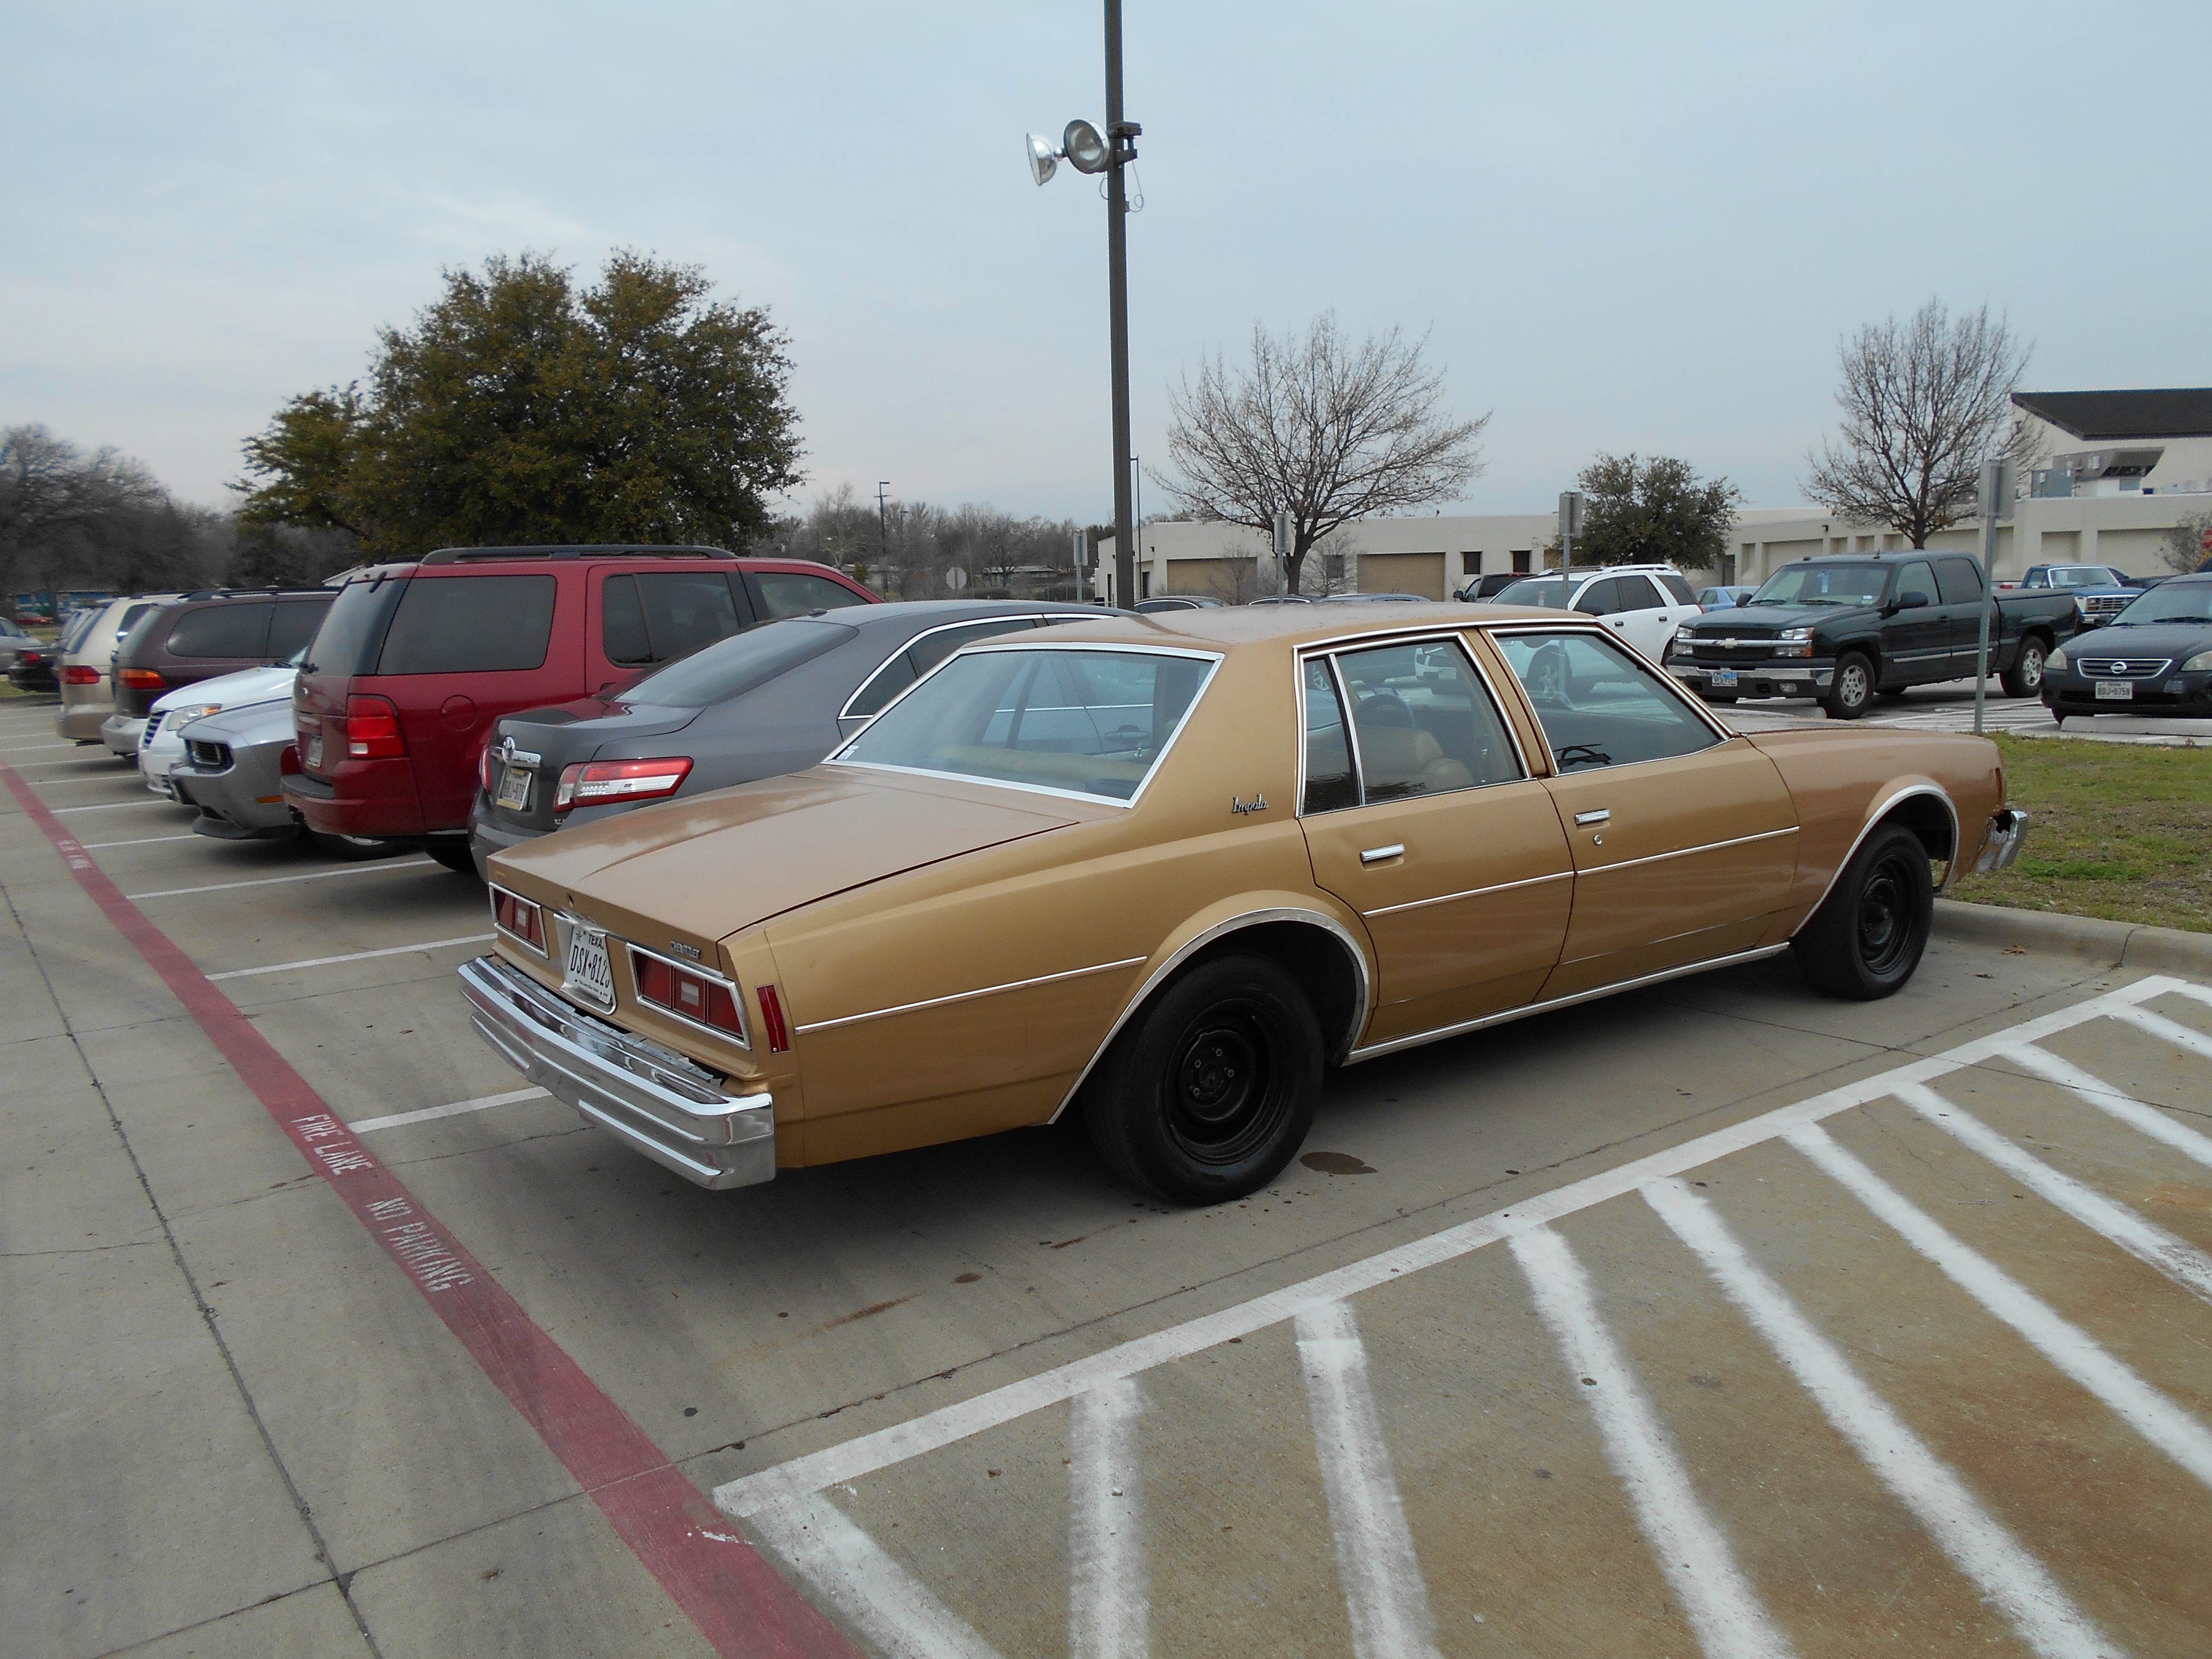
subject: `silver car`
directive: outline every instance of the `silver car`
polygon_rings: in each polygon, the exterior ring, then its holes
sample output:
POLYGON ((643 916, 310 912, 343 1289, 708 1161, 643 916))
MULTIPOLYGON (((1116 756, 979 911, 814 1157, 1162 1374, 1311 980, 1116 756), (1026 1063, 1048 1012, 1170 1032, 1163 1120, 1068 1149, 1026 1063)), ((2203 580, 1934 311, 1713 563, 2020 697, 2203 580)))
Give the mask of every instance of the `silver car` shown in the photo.
POLYGON ((200 815, 191 827, 198 834, 227 840, 284 838, 303 833, 284 803, 281 790, 283 754, 297 739, 289 698, 228 709, 191 721, 180 729, 185 759, 172 767, 167 776, 179 802, 198 807, 200 815))
MULTIPOLYGON (((113 716, 113 658, 124 635, 148 610, 183 597, 178 593, 155 593, 112 599, 94 611, 80 632, 75 623, 64 636, 59 708, 56 719, 57 734, 82 744, 103 741, 103 725, 113 716)), ((119 757, 135 761, 138 723, 133 723, 125 738, 108 744, 119 757)))

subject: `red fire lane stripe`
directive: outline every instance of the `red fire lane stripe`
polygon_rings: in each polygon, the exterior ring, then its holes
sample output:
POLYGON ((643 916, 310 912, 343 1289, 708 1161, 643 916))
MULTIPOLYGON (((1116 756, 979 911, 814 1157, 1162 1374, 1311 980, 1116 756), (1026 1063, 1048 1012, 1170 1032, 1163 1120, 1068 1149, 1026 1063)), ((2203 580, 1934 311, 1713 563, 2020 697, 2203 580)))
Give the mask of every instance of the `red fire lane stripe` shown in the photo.
POLYGON ((112 884, 13 768, 0 762, 0 777, 60 854, 86 893, 157 973, 319 1174, 398 1266, 489 1376, 574 1475, 622 1537, 719 1654, 735 1659, 858 1659, 854 1649, 748 1543, 732 1535, 728 1521, 384 1165, 364 1149, 313 1090, 183 951, 112 884))

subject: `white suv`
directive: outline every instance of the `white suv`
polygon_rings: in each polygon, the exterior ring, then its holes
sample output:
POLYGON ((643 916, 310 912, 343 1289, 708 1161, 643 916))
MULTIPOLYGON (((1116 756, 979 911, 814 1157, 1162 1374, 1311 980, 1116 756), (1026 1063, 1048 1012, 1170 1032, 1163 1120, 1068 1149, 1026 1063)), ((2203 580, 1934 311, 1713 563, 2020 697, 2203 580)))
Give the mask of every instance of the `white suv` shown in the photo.
POLYGON ((1528 577, 1500 591, 1487 603, 1568 609, 1601 618, 1646 658, 1659 662, 1680 623, 1703 614, 1691 587, 1679 573, 1667 565, 1624 565, 1575 571, 1570 581, 1558 573, 1528 577))

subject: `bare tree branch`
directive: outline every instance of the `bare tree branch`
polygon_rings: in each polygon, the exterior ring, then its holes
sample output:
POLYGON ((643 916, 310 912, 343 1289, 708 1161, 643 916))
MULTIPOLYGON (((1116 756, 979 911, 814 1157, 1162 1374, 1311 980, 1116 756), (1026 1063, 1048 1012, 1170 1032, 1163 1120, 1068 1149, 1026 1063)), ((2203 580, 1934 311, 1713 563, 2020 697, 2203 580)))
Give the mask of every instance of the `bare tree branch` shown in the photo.
POLYGON ((1248 526, 1272 537, 1276 514, 1287 512, 1293 520, 1289 583, 1296 592, 1307 553, 1343 524, 1449 500, 1481 471, 1479 440, 1491 416, 1455 422, 1444 406, 1443 371, 1424 362, 1427 337, 1408 343, 1396 327, 1355 345, 1340 332, 1332 313, 1313 321, 1302 341, 1254 325, 1249 364, 1231 367, 1221 353, 1201 363, 1195 382, 1185 374, 1170 392, 1170 457, 1178 477, 1148 471, 1184 516, 1248 526))
POLYGON ((1992 322, 1985 306, 1953 320, 1942 301, 1932 298, 1902 327, 1894 318, 1864 327, 1838 347, 1843 383, 1836 399, 1845 414, 1838 441, 1824 441, 1807 459, 1812 472, 1803 486, 1812 499, 1848 521, 1882 524, 1907 536, 1912 547, 1972 514, 1983 459, 2002 449, 2020 456, 2028 441, 2026 423, 2013 418, 2009 398, 2032 349, 2017 340, 2002 318, 1992 322))

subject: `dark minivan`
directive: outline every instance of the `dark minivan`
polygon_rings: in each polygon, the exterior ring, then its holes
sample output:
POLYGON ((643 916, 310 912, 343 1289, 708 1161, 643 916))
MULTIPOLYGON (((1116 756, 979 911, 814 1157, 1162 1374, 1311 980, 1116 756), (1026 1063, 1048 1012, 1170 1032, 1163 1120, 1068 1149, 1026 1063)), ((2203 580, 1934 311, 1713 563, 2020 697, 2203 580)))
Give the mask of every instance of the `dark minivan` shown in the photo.
POLYGON ((140 729, 156 700, 171 691, 223 675, 287 661, 313 637, 337 596, 337 589, 319 588, 201 591, 159 605, 139 617, 116 647, 112 673, 114 712, 100 726, 100 736, 118 754, 136 754, 140 729))
POLYGON ((643 671, 764 621, 876 601, 876 596, 831 568, 800 561, 742 558, 718 548, 588 546, 441 549, 414 562, 369 567, 349 578, 310 649, 293 691, 300 772, 284 776, 285 799, 313 831, 355 840, 416 842, 449 868, 475 873, 465 834, 483 747, 499 718, 519 709, 560 703, 626 684, 643 671))

